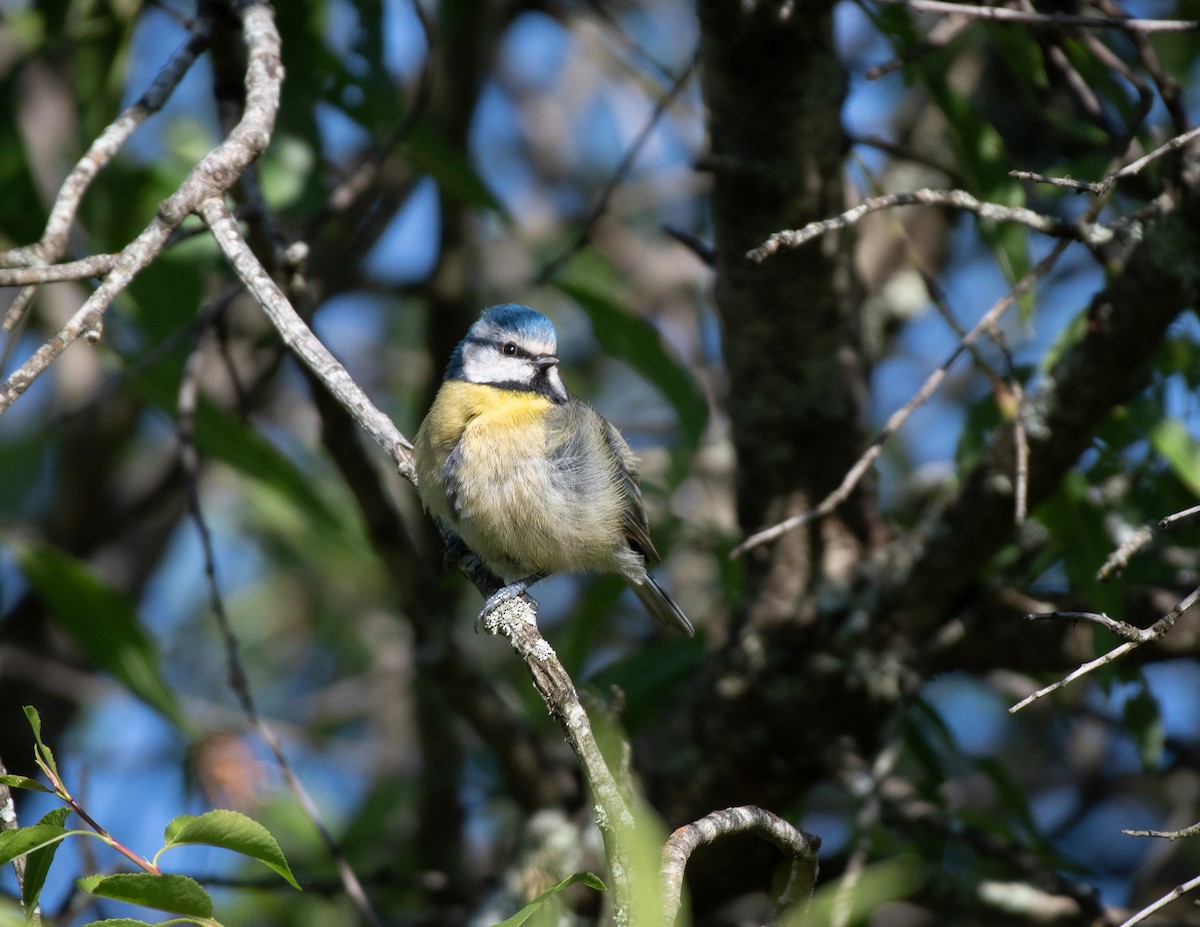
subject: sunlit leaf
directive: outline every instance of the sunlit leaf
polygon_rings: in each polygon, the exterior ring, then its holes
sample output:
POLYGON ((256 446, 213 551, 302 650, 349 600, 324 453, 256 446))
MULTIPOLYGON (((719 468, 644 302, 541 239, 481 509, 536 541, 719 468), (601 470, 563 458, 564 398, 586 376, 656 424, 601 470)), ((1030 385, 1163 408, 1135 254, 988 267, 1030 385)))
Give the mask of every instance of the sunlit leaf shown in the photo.
POLYGON ((243 814, 230 810, 214 810, 198 816, 185 815, 177 817, 169 823, 164 834, 165 844, 163 851, 180 845, 197 844, 223 848, 260 861, 279 874, 295 888, 300 889, 276 840, 263 825, 243 814))
POLYGON ((90 922, 83 927, 154 927, 156 926, 144 921, 128 918, 109 918, 90 922))
POLYGON ((112 875, 93 875, 76 880, 76 884, 85 891, 96 896, 192 917, 210 917, 212 913, 212 899, 199 883, 189 877, 177 874, 123 873, 112 875))
POLYGON ((61 825, 47 824, 36 824, 30 826, 0 832, 0 864, 7 863, 32 851, 58 843, 69 834, 61 825))
POLYGON ((44 764, 44 771, 48 770, 55 778, 59 778, 56 762, 52 750, 42 741, 41 730, 41 720, 40 715, 35 707, 26 705, 23 709, 35 740, 36 750, 40 763, 44 764))
POLYGON ((1163 419, 1152 430, 1150 434, 1151 443, 1155 450, 1165 458, 1175 476, 1196 495, 1200 496, 1200 442, 1191 436, 1182 422, 1174 419, 1163 419))
MULTIPOLYGON (((25 869, 22 887, 22 899, 25 911, 30 914, 37 908, 38 900, 56 852, 62 841, 57 840, 52 843, 30 851, 25 858, 25 869)), ((35 826, 64 828, 66 820, 72 812, 69 807, 60 807, 47 812, 35 826)))
POLYGON ((46 602, 58 622, 97 666, 111 674, 132 693, 181 729, 189 726, 174 693, 167 684, 160 670, 157 647, 142 626, 133 605, 126 596, 107 584, 87 566, 58 548, 44 546, 25 548, 20 555, 21 568, 39 597, 46 602))
POLYGON ((550 899, 572 885, 577 884, 583 884, 599 891, 605 891, 605 885, 598 877, 589 872, 575 873, 538 895, 535 899, 512 916, 497 924, 493 927, 519 927, 524 924, 550 899))
POLYGON ((39 781, 22 776, 14 775, 4 775, 0 777, 0 784, 12 788, 17 788, 32 791, 47 793, 51 793, 53 791, 39 781))

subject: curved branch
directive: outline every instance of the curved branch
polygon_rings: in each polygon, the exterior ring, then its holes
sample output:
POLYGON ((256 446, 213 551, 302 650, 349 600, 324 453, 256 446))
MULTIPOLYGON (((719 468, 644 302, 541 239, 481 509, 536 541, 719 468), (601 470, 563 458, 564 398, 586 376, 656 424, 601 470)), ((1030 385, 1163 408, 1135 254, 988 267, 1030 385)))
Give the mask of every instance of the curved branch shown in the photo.
POLYGON ((684 871, 691 854, 699 847, 710 843, 723 836, 742 833, 754 834, 772 843, 792 861, 786 885, 776 905, 777 912, 803 910, 811 899, 818 872, 818 853, 821 843, 820 838, 800 830, 776 815, 756 806, 742 806, 715 811, 692 823, 679 828, 669 838, 662 851, 662 902, 663 924, 674 924, 680 906, 684 871))

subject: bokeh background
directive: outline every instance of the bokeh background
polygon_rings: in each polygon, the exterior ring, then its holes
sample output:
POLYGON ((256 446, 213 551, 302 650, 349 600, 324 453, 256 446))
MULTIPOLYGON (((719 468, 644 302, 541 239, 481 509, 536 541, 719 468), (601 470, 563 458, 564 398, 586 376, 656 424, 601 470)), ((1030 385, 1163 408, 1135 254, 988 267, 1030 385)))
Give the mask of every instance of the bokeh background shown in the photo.
MULTIPOLYGON (((126 844, 151 853, 172 816, 234 806, 269 825, 307 891, 299 895, 215 850, 180 850, 171 862, 215 888, 223 923, 354 924, 362 916, 342 892, 330 856, 235 697, 180 458, 178 393, 189 358, 199 357, 199 497, 211 536, 218 585, 253 699, 387 923, 494 923, 559 870, 602 869, 573 764, 519 664, 502 642, 471 631, 480 597, 458 573, 442 570, 440 540, 384 457, 336 419, 201 230, 180 238, 111 307, 99 345, 75 344, 0 421, 0 756, 11 773, 34 774, 22 704, 41 710, 47 738, 80 802, 126 844), (513 729, 538 748, 544 782, 518 781, 502 747, 513 729), (571 825, 578 839, 530 863, 548 817, 571 825)), ((567 385, 616 423, 638 453, 664 581, 701 632, 695 641, 664 639, 613 577, 555 577, 537 586, 544 631, 599 711, 614 711, 654 801, 719 752, 678 732, 710 709, 695 691, 721 692, 769 569, 728 553, 767 519, 746 524, 739 411, 754 383, 728 361, 744 318, 716 303, 723 258, 714 256, 713 174, 740 171, 787 173, 789 164, 713 166, 698 12, 690 2, 442 2, 311 0, 276 5, 287 77, 276 134, 257 171, 269 222, 239 190, 253 242, 306 242, 298 307, 367 393, 412 437, 450 350, 483 305, 525 301, 556 322, 567 385)), ((931 630, 909 633, 914 651, 956 627, 967 641, 912 666, 867 728, 859 701, 830 695, 820 673, 882 680, 884 662, 848 669, 892 620, 892 601, 845 591, 879 588, 1014 416, 1011 383, 1036 394, 1057 358, 1086 336, 1092 297, 1120 272, 1130 251, 1073 246, 890 440, 852 507, 867 514, 849 565, 795 567, 807 606, 794 608, 800 657, 752 683, 783 693, 742 780, 712 772, 702 794, 728 804, 769 795, 776 811, 823 838, 822 881, 835 891, 848 865, 869 874, 851 920, 880 924, 1033 923, 1033 913, 987 902, 987 886, 1027 885, 1070 904, 1041 907, 1055 923, 1114 922, 1200 870, 1200 838, 1171 843, 1121 836, 1121 828, 1180 828, 1200 820, 1200 670, 1191 615, 1167 638, 1013 717, 1011 703, 1116 642, 1085 624, 1021 625, 1043 603, 1150 623, 1198 582, 1194 530, 1162 534, 1117 580, 1099 584, 1095 570, 1133 528, 1194 504, 1200 489, 1197 322, 1190 308, 1169 324, 1137 393, 1107 412, 1075 466, 1043 494, 931 630), (795 762, 788 740, 811 745, 811 761, 795 762)), ((792 228, 878 193, 934 186, 1074 219, 1092 198, 1007 176, 1015 168, 1093 179, 1163 142, 1200 113, 1195 33, 1153 35, 1153 57, 1126 34, 957 22, 887 5, 741 3, 745 17, 807 18, 834 62, 833 172, 805 166, 835 210, 780 218, 792 228)), ((855 350, 860 398, 844 429, 858 449, 954 350, 962 334, 1056 243, 1023 229, 936 209, 880 212, 823 250, 838 278, 844 350, 855 350)), ((184 38, 193 9, 184 3, 6 2, 0 15, 0 242, 35 242, 65 173, 107 123, 138 98, 184 38)), ((205 55, 84 197, 68 256, 120 250, 223 132, 212 59, 205 55)), ((55 863, 42 910, 56 924, 122 913, 73 891, 72 877, 118 863, 90 844, 67 843, 55 863)), ((752 923, 770 882, 771 859, 698 888, 695 915, 704 923, 752 923)), ((6 376, 84 301, 85 284, 42 287, 27 323, 6 340, 6 376)), ((1110 219, 1185 187, 1187 163, 1172 155, 1117 190, 1101 217, 1110 219)), ((854 459, 798 432, 764 429, 754 439, 786 472, 795 457, 828 459, 840 475, 854 459)), ((1200 5, 1167 1, 1124 5, 1129 16, 1189 18, 1200 5)), ((789 403, 768 374, 788 372, 764 353, 759 403, 789 403)), ((779 118, 766 88, 742 102, 764 125, 779 118)), ((780 332, 808 311, 803 301, 771 306, 780 332)), ((30 824, 54 802, 20 794, 20 821, 30 824)), ((704 809, 657 802, 671 828, 704 809)), ((1171 909, 1175 923, 1200 923, 1186 900, 1171 909)), ((585 918, 597 902, 571 896, 585 918)))

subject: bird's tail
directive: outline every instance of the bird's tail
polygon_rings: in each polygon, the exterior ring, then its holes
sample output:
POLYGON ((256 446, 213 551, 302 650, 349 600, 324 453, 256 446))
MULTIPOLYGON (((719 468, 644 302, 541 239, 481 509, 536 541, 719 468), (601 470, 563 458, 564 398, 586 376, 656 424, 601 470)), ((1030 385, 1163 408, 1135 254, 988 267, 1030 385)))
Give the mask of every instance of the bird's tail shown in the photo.
POLYGON ((674 630, 681 631, 690 637, 695 635, 694 627, 679 607, 648 573, 641 582, 630 581, 631 587, 651 616, 661 624, 674 630))

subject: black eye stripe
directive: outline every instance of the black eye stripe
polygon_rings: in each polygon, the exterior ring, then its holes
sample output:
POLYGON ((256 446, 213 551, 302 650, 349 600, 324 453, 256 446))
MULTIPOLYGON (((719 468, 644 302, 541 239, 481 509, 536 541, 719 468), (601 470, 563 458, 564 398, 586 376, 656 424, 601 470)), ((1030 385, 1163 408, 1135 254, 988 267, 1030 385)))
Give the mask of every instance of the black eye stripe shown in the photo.
POLYGON ((534 357, 533 353, 523 348, 519 345, 510 341, 501 343, 498 346, 500 353, 509 357, 517 357, 527 359, 534 357))

